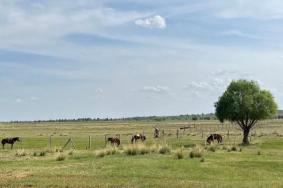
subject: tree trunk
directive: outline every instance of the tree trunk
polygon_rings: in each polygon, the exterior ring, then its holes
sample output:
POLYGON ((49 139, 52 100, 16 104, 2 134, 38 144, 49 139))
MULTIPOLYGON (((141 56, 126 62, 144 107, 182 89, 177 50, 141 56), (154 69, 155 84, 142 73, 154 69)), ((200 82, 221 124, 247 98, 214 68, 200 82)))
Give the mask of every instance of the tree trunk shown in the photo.
POLYGON ((250 144, 249 143, 249 139, 248 138, 250 130, 250 128, 246 127, 243 129, 243 143, 241 144, 246 145, 250 144))

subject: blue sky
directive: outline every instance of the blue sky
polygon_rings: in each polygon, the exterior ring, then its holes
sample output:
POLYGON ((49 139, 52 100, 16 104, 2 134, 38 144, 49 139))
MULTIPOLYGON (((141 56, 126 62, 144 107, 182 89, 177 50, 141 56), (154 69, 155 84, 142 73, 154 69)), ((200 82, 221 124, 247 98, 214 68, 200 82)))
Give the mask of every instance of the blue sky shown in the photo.
POLYGON ((23 120, 92 117, 117 117, 184 114, 213 112, 215 102, 225 89, 231 80, 240 78, 256 80, 264 88, 272 92, 280 108, 283 108, 283 79, 282 75, 283 65, 283 2, 279 0, 201 0, 182 0, 178 1, 156 0, 123 0, 119 1, 113 0, 94 1, 88 0, 47 0, 0 0, 0 120, 23 120))

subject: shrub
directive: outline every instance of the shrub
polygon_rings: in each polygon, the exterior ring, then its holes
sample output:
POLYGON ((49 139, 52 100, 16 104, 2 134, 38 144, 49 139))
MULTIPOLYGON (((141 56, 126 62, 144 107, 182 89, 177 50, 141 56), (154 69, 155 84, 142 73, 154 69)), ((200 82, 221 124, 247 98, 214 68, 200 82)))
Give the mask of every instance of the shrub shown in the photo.
POLYGON ((217 148, 217 145, 211 144, 213 145, 208 146, 207 149, 209 151, 215 152, 217 148))
POLYGON ((58 152, 62 153, 63 151, 63 149, 61 148, 55 148, 55 152, 58 152))
POLYGON ((199 147, 194 147, 190 152, 189 154, 190 158, 196 158, 194 157, 198 158, 202 157, 204 152, 203 153, 203 149, 199 147))
POLYGON ((222 150, 227 150, 228 148, 228 146, 224 145, 222 146, 222 150))
POLYGON ((178 149, 174 154, 174 158, 179 159, 183 159, 184 157, 184 153, 182 148, 180 149, 178 149))
POLYGON ((157 153, 159 148, 158 145, 153 145, 149 147, 150 152, 153 153, 157 153))
POLYGON ((113 155, 117 153, 117 149, 114 147, 110 147, 112 148, 106 148, 105 150, 105 154, 108 155, 113 155))
POLYGON ((73 155, 74 151, 72 150, 68 152, 68 155, 73 155))
POLYGON ((128 155, 137 155, 138 154, 138 150, 137 146, 133 145, 129 146, 128 146, 124 148, 124 152, 128 155))
POLYGON ((133 144, 135 145, 131 145, 125 146, 123 149, 125 154, 126 153, 128 155, 136 155, 140 154, 142 155, 147 154, 151 152, 153 152, 158 149, 155 148, 157 147, 147 146, 143 144, 133 144))
POLYGON ((231 149, 231 151, 237 151, 237 147, 236 146, 232 146, 231 149))
POLYGON ((15 156, 20 157, 28 155, 27 154, 25 150, 23 149, 19 149, 21 150, 17 150, 15 156))
POLYGON ((106 154, 105 150, 97 150, 95 153, 96 158, 97 157, 100 157, 101 158, 105 156, 106 154))
POLYGON ((138 146, 139 153, 143 155, 146 154, 150 153, 150 147, 147 147, 143 145, 139 145, 141 146, 138 146))
POLYGON ((158 152, 158 153, 162 154, 166 154, 171 152, 171 148, 167 145, 163 145, 159 147, 158 152))
POLYGON ((56 157, 56 161, 61 161, 65 160, 65 156, 66 155, 60 154, 56 157))
POLYGON ((35 158, 37 156, 37 152, 33 152, 32 156, 33 155, 35 158))
POLYGON ((201 158, 200 162, 204 162, 206 160, 203 158, 201 158))
POLYGON ((257 155, 261 155, 261 151, 257 151, 257 155))
POLYGON ((46 152, 45 151, 41 151, 39 154, 39 156, 45 156, 46 154, 46 152))

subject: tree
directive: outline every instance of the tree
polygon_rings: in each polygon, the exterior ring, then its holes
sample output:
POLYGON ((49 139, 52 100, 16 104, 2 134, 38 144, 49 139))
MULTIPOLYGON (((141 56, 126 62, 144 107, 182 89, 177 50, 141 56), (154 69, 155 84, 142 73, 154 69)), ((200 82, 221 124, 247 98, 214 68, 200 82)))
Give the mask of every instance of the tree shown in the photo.
POLYGON ((226 120, 238 124, 243 131, 243 144, 249 144, 248 136, 249 136, 250 129, 254 127, 260 119, 261 120, 271 118, 275 116, 277 112, 277 105, 274 100, 274 98, 270 92, 266 90, 261 90, 258 84, 254 81, 240 80, 232 81, 224 93, 215 104, 216 112, 216 116, 222 123, 226 120))

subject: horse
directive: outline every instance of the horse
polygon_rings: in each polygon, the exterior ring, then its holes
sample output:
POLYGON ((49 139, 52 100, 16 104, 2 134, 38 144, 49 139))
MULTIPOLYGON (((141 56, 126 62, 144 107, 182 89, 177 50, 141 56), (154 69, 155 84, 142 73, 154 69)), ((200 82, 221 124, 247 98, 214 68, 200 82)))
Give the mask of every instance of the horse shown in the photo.
POLYGON ((2 139, 1 143, 2 143, 3 148, 4 150, 4 145, 7 144, 11 144, 11 149, 13 149, 13 146, 16 141, 19 141, 20 143, 20 138, 18 137, 15 137, 11 138, 6 138, 2 139))
POLYGON ((154 138, 159 138, 159 129, 155 127, 154 128, 154 138))
POLYGON ((131 143, 136 142, 138 142, 136 141, 140 139, 142 142, 146 140, 146 139, 145 135, 141 134, 135 134, 137 135, 133 135, 131 139, 131 143))
POLYGON ((222 141, 222 136, 219 134, 211 134, 207 139, 207 143, 210 144, 212 144, 210 143, 215 141, 213 140, 217 140, 218 143, 221 143, 222 141))
POLYGON ((110 137, 106 140, 112 144, 110 145, 113 145, 114 147, 115 143, 117 147, 118 146, 120 145, 120 140, 121 139, 117 138, 110 137))

